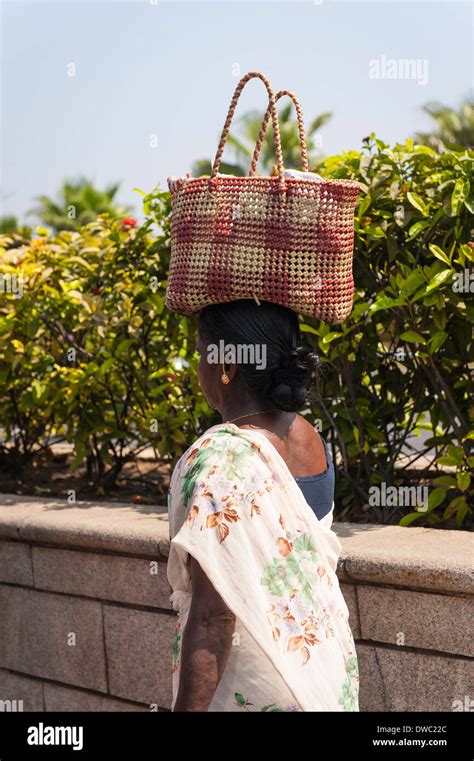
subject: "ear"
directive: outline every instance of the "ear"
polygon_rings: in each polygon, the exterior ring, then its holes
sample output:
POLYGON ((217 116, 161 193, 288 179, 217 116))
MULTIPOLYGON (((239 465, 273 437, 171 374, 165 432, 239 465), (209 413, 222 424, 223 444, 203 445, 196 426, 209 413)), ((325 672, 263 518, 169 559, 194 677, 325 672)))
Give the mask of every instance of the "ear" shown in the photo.
POLYGON ((235 377, 237 373, 238 368, 238 364, 223 363, 223 366, 226 373, 229 378, 231 382, 235 377))

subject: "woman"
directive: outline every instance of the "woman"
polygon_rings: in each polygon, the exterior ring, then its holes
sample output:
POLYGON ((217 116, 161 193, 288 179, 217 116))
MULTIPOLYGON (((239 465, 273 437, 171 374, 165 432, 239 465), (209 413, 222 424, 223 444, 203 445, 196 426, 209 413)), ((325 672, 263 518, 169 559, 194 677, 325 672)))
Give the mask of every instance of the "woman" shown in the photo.
POLYGON ((272 304, 243 300, 203 308, 198 320, 199 382, 208 403, 220 413, 224 422, 208 429, 179 460, 172 475, 169 498, 171 548, 168 564, 168 579, 173 592, 171 599, 179 614, 173 650, 173 711, 358 711, 358 664, 345 602, 335 573, 341 544, 332 530, 333 470, 328 448, 311 424, 295 413, 307 402, 309 386, 318 361, 316 355, 301 343, 298 319, 294 311, 272 304), (228 353, 216 364, 216 347, 228 353))

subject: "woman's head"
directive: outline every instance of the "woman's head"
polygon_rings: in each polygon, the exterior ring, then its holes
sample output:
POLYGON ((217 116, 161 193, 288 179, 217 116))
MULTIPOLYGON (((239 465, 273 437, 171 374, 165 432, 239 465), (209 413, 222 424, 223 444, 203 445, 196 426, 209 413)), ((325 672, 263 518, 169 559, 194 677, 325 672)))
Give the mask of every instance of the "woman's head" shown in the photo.
POLYGON ((231 402, 233 407, 238 402, 263 406, 289 411, 296 411, 302 408, 308 399, 310 385, 315 371, 319 363, 318 357, 310 347, 302 345, 297 313, 284 307, 263 301, 259 306, 254 300, 240 300, 206 307, 200 312, 198 320, 198 347, 200 355, 199 372, 199 383, 210 405, 220 411, 231 402), (222 383, 223 368, 229 380, 228 384, 222 383))

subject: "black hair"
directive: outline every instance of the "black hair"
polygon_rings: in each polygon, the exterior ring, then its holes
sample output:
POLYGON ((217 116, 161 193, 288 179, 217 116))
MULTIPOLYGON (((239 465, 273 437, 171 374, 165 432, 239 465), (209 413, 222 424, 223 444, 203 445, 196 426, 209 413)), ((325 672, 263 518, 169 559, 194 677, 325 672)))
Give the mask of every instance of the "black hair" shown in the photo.
POLYGON ((262 369, 251 363, 239 363, 236 378, 246 396, 285 411, 297 411, 312 399, 310 385, 320 364, 319 357, 311 347, 302 343, 298 317, 295 312, 285 307, 264 301, 257 304, 255 300, 237 300, 232 302, 207 306, 198 315, 198 333, 206 343, 218 345, 221 340, 227 345, 266 345, 266 367, 262 369))

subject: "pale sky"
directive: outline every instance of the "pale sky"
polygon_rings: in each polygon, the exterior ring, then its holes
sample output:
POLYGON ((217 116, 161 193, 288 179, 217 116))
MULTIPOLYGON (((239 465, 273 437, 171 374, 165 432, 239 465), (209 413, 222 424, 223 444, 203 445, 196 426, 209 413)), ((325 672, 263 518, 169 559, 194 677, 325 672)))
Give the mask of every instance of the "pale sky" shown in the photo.
MULTIPOLYGON (((431 123, 420 111, 422 105, 435 99, 455 107, 473 86, 472 4, 468 2, 403 2, 333 2, 326 0, 212 2, 171 0, 63 0, 57 2, 9 0, 2 3, 1 215, 14 214, 21 218, 34 204, 34 195, 54 195, 64 179, 86 175, 100 187, 121 180, 120 200, 141 209, 134 185, 148 191, 158 182, 165 188, 167 175, 186 173, 196 159, 213 157, 232 94, 240 75, 256 69, 268 75, 275 89, 290 88, 299 95, 307 123, 322 111, 333 111, 334 117, 322 130, 322 149, 326 156, 349 148, 360 148, 362 138, 372 131, 387 142, 401 141, 431 123), (415 60, 420 74, 411 79, 372 79, 369 75, 370 61, 415 60), (75 76, 67 76, 74 64, 75 76)), ((248 84, 236 115, 266 106, 266 93, 261 82, 248 84)))

